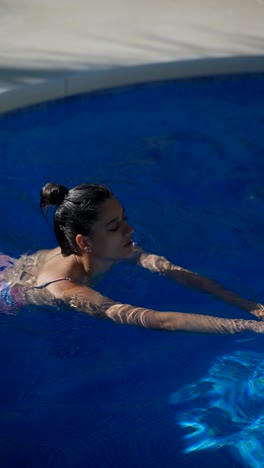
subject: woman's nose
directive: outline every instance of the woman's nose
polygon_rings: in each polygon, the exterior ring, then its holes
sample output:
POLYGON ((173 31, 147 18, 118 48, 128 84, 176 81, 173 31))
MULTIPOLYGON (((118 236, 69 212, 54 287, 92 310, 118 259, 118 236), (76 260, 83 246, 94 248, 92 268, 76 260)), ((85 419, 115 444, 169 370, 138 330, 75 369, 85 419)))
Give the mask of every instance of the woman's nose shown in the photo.
POLYGON ((130 234, 132 234, 134 232, 134 228, 127 223, 126 224, 126 232, 130 234))

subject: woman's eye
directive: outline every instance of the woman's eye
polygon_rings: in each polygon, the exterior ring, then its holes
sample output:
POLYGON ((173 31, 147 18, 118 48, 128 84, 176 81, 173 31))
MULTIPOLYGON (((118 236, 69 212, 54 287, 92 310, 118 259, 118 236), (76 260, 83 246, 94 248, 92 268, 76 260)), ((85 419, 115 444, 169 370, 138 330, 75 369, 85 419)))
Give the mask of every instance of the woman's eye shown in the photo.
POLYGON ((122 219, 122 222, 120 220, 120 223, 119 223, 115 226, 108 231, 110 232, 116 232, 119 228, 123 221, 124 222, 128 221, 127 220, 127 218, 125 215, 122 219))
POLYGON ((116 232, 118 230, 118 226, 115 227, 111 229, 110 228, 110 232, 116 232))

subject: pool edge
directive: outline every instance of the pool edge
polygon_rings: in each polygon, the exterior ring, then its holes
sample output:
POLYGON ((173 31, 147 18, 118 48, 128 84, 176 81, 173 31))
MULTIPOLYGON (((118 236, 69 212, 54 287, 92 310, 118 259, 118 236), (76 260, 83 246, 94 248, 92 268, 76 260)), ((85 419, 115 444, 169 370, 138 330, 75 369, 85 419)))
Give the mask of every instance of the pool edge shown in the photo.
POLYGON ((39 84, 34 84, 21 86, 8 90, 0 95, 0 115, 26 107, 93 91, 148 82, 205 76, 235 74, 260 73, 264 72, 264 55, 257 55, 253 56, 245 56, 208 58, 149 64, 128 66, 123 66, 94 70, 87 70, 76 73, 71 72, 63 77, 49 79, 39 84))

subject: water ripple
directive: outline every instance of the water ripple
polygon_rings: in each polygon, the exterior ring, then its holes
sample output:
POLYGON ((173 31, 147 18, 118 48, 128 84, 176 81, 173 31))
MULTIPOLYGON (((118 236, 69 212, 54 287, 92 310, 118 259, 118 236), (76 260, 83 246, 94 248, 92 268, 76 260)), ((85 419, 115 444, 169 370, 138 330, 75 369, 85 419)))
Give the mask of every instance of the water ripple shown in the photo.
POLYGON ((254 468, 264 467, 264 448, 263 444, 264 430, 264 353, 259 353, 243 351, 238 351, 233 354, 226 355, 219 357, 209 371, 208 375, 195 383, 184 387, 170 396, 170 401, 176 408, 176 421, 185 431, 185 453, 207 449, 219 449, 224 446, 229 448, 245 465, 254 468))

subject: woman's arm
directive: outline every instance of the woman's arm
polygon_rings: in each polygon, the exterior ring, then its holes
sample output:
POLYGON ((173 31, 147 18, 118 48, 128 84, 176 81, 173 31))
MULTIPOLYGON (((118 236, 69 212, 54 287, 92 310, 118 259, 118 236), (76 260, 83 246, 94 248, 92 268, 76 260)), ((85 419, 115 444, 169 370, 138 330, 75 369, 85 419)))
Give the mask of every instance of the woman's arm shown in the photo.
POLYGON ((221 284, 211 279, 180 267, 173 264, 164 257, 144 252, 141 248, 135 247, 134 258, 130 259, 139 265, 152 271, 160 273, 176 281, 181 284, 205 293, 211 294, 230 304, 234 305, 244 310, 248 311, 252 314, 260 318, 264 319, 264 307, 263 305, 250 300, 245 299, 233 292, 228 290, 221 284))
POLYGON ((224 334, 232 334, 249 331, 256 333, 264 333, 264 322, 253 320, 231 319, 226 319, 205 315, 176 312, 161 312, 139 307, 135 307, 128 304, 123 304, 117 303, 108 298, 89 288, 78 285, 65 289, 61 297, 73 307, 82 312, 87 313, 97 318, 107 318, 112 320, 119 324, 123 324, 134 325, 166 331, 190 332, 197 333, 224 334))

